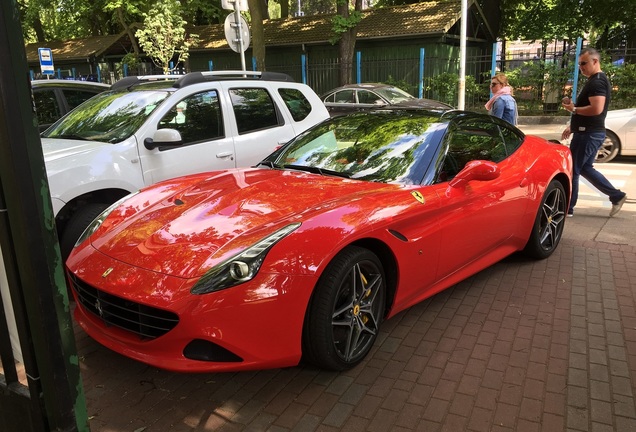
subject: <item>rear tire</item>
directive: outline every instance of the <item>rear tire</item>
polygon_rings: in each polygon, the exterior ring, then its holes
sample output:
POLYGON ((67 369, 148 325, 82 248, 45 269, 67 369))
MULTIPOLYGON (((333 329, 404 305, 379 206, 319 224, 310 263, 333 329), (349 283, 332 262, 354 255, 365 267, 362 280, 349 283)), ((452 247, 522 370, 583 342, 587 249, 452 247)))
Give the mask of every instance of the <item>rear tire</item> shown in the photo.
POLYGON ((323 369, 340 371, 352 368, 361 362, 369 352, 377 338, 380 326, 384 316, 386 289, 384 271, 381 263, 376 255, 366 249, 355 246, 349 246, 339 253, 326 268, 316 286, 309 305, 303 331, 303 353, 305 360, 323 369))
POLYGON ((524 249, 524 253, 528 256, 537 259, 544 259, 550 256, 554 251, 560 242, 565 224, 567 199, 563 185, 557 180, 552 180, 545 192, 538 210, 529 240, 524 249))
POLYGON ((60 247, 62 259, 64 263, 70 254, 78 239, 91 222, 105 210, 111 204, 99 203, 89 203, 77 209, 68 221, 62 234, 60 240, 60 247))

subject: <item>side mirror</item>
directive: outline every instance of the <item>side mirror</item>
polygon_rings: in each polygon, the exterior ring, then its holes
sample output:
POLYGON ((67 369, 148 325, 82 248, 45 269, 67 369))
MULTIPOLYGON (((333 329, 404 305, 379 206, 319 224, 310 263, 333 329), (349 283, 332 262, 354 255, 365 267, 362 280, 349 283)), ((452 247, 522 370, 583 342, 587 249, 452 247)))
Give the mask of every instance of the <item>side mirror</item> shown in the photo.
POLYGON ((500 176, 500 170, 498 165, 492 161, 480 160, 474 160, 467 163, 465 167, 449 182, 449 187, 461 187, 471 180, 483 181, 488 181, 496 179, 500 176))
POLYGON ((149 150, 160 147, 177 147, 183 145, 182 138, 180 132, 174 129, 167 128, 165 129, 158 129, 155 133, 152 138, 146 138, 144 141, 144 146, 149 150))

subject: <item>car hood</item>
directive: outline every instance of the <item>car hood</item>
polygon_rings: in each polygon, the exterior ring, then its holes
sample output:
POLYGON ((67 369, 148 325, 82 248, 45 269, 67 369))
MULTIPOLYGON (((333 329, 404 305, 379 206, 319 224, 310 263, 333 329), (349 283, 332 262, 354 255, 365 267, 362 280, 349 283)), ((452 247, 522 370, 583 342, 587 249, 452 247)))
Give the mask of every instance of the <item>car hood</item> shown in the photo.
POLYGON ((75 155, 84 152, 90 151, 111 144, 96 141, 76 140, 68 139, 46 138, 41 138, 42 146, 45 162, 51 161, 75 155))
POLYGON ((618 130, 624 126, 629 122, 634 120, 636 117, 636 108, 629 108, 627 109, 611 110, 607 112, 605 123, 606 128, 613 130, 614 132, 618 132, 618 130))
POLYGON ((205 176, 189 176, 182 179, 187 186, 180 188, 160 184, 143 191, 114 211, 91 239, 92 245, 103 254, 137 267, 182 278, 198 277, 213 266, 240 252, 289 223, 305 221, 319 213, 325 213, 382 190, 394 191, 402 186, 351 180, 292 171, 261 169, 240 169, 209 174, 205 176), (162 192, 170 188, 170 194, 162 192))

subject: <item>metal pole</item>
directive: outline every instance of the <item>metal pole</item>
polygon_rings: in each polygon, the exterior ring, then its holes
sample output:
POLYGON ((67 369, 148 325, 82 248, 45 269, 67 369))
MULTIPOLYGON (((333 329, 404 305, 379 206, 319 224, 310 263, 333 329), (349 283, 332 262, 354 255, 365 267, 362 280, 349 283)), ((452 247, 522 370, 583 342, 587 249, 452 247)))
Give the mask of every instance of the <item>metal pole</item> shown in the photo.
MULTIPOLYGON (((494 42, 496 43, 493 43, 491 67, 491 78, 495 76, 496 74, 496 65, 497 61, 498 51, 499 42, 494 42)), ((493 95, 492 90, 490 91, 490 95, 492 98, 492 94, 493 95)), ((492 88, 490 86, 489 89, 490 89, 492 88)))
POLYGON ((419 98, 423 98, 423 91, 424 71, 425 49, 426 48, 420 48, 419 65, 419 77, 418 92, 418 96, 419 98))
POLYGON ((461 0, 461 20, 460 43, 460 66, 459 77, 458 100, 458 109, 463 110, 465 109, 465 78, 466 50, 467 28, 467 0, 461 0))
POLYGON ((239 52, 241 59, 242 71, 246 71, 246 65, 244 52, 244 48, 242 34, 242 26, 240 17, 240 13, 238 0, 234 0, 234 5, 235 23, 236 27, 237 39, 239 43, 239 52))
POLYGON ((571 100, 572 98, 573 103, 576 103, 577 92, 579 72, 578 61, 582 47, 582 38, 578 37, 577 40, 575 56, 574 63, 574 71, 572 87, 572 95, 571 100))

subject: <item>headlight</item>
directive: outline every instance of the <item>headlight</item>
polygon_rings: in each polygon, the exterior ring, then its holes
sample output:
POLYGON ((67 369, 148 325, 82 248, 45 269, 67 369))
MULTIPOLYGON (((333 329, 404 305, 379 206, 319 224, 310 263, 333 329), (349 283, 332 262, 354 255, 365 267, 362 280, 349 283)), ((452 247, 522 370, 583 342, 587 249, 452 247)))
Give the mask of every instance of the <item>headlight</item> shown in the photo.
POLYGON ((106 209, 90 223, 80 236, 76 242, 75 247, 79 246, 83 242, 98 229, 109 214, 123 202, 128 199, 137 194, 138 192, 133 193, 125 196, 119 200, 114 203, 106 209))
POLYGON ((261 266, 269 250, 279 241, 298 228, 302 224, 298 223, 294 223, 286 226, 263 239, 254 245, 212 268, 193 286, 190 293, 197 294, 204 294, 217 291, 241 284, 254 278, 261 266))

